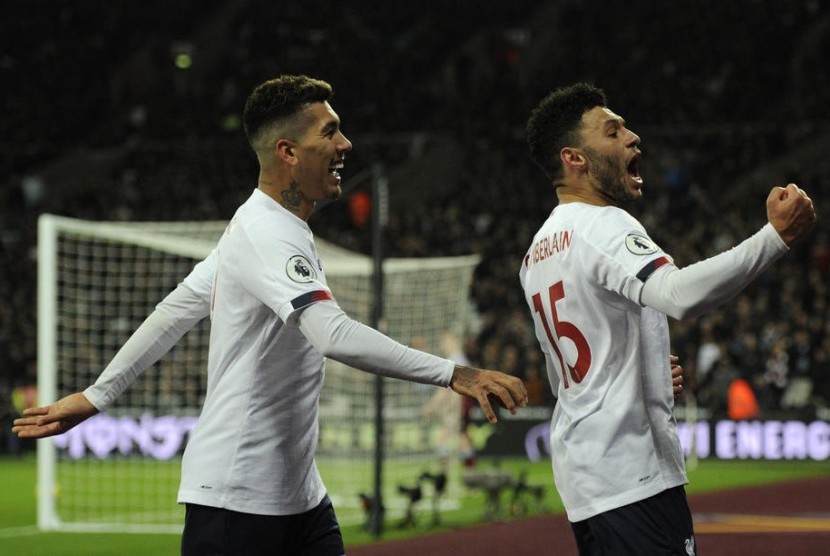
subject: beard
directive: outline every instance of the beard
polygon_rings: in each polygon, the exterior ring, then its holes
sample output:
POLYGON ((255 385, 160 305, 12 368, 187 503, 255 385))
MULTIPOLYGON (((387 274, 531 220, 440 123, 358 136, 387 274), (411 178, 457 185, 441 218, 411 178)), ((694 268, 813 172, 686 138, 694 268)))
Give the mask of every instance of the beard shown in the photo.
POLYGON ((615 202, 621 204, 637 200, 638 196, 631 192, 626 186, 628 175, 627 169, 617 160, 613 157, 607 155, 603 155, 590 148, 584 148, 584 151, 589 161, 589 170, 596 180, 600 191, 615 202))

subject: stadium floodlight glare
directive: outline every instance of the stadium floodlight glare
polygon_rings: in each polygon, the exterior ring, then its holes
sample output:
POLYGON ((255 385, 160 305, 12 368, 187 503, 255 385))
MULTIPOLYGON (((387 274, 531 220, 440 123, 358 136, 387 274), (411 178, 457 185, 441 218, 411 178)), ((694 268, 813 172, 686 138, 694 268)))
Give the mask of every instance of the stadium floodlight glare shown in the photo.
MULTIPOLYGON (((169 353, 145 372, 105 414, 95 416, 63 436, 38 441, 38 524, 42 529, 88 531, 181 532, 184 508, 175 505, 181 454, 200 411, 205 390, 209 318, 187 333, 169 353)), ((44 214, 39 221, 38 266, 38 370, 39 404, 45 404, 90 385, 119 348, 155 306, 211 250, 224 230, 225 222, 95 222, 44 214)), ((317 461, 342 525, 364 522, 358 494, 371 489, 374 446, 374 377, 329 360, 320 405, 321 419, 317 461)), ((477 256, 417 259, 387 259, 384 264, 385 332, 398 341, 440 354, 442 334, 461 331, 469 314, 468 290, 477 256)), ((390 379, 385 390, 384 491, 389 519, 405 514, 406 504, 395 492, 395 485, 413 481, 426 470, 436 471, 436 441, 452 424, 443 416, 423 416, 423 406, 437 389, 390 379)), ((330 287, 342 308, 354 318, 369 323, 372 305, 372 259, 317 239, 317 245, 330 287)), ((461 491, 459 465, 448 468, 450 483, 442 502, 445 508, 457 507, 461 491)))

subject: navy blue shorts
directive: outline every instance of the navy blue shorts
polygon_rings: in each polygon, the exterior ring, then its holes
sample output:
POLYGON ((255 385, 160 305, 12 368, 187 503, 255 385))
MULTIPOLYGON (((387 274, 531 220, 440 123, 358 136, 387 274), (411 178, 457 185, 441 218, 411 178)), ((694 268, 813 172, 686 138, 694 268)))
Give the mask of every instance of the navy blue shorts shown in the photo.
POLYGON ((302 514, 282 516, 255 515, 224 509, 192 504, 187 504, 181 551, 182 556, 284 556, 341 556, 345 554, 341 532, 329 496, 325 497, 317 507, 302 514))
POLYGON ((691 513, 687 501, 684 486, 678 486, 646 499, 602 513, 582 521, 571 523, 580 556, 655 555, 696 556, 696 550, 691 513))

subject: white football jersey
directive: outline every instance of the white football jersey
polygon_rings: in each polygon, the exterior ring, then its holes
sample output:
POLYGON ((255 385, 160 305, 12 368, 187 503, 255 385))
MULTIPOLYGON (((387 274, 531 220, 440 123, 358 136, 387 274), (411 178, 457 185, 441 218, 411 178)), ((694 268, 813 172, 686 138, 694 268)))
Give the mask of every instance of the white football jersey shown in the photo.
POLYGON ((557 403, 552 417, 551 448, 555 483, 571 521, 575 522, 642 499, 687 482, 683 457, 672 412, 673 391, 670 373, 668 321, 664 314, 640 304, 640 293, 644 283, 655 269, 672 261, 650 238, 640 223, 621 208, 568 203, 557 206, 534 238, 521 266, 520 279, 535 325, 536 336, 547 361, 547 370, 557 403))
POLYGON ((211 282, 211 331, 206 399, 198 423, 183 456, 179 501, 262 515, 281 515, 303 513, 319 504, 326 492, 313 458, 318 438, 317 406, 324 376, 324 358, 300 332, 295 321, 296 311, 316 301, 332 299, 308 224, 256 189, 249 199, 238 209, 212 255, 196 268, 183 284, 199 291, 211 282))

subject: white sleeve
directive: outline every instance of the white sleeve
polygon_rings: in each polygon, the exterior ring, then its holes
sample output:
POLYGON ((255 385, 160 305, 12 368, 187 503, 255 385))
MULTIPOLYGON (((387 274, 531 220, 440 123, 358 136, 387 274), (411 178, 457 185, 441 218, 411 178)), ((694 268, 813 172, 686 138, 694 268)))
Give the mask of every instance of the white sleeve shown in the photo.
POLYGON ((301 312, 298 323, 300 330, 313 346, 325 356, 355 368, 375 374, 426 384, 441 386, 449 386, 455 365, 452 361, 408 347, 359 322, 349 318, 337 304, 332 302, 318 302, 310 305, 301 312))
POLYGON ((210 313, 210 289, 208 284, 212 279, 215 267, 212 256, 196 266, 185 280, 163 300, 130 337, 116 354, 92 386, 88 387, 83 394, 99 411, 103 411, 115 401, 132 383, 138 376, 170 350, 183 335, 210 313))
POLYGON ((710 258, 680 269, 673 265, 666 265, 655 271, 647 280, 642 288, 640 300, 642 304, 656 309, 676 319, 694 318, 714 309, 732 298, 757 277, 776 260, 788 251, 788 247, 771 224, 767 224, 758 232, 731 249, 710 258))

